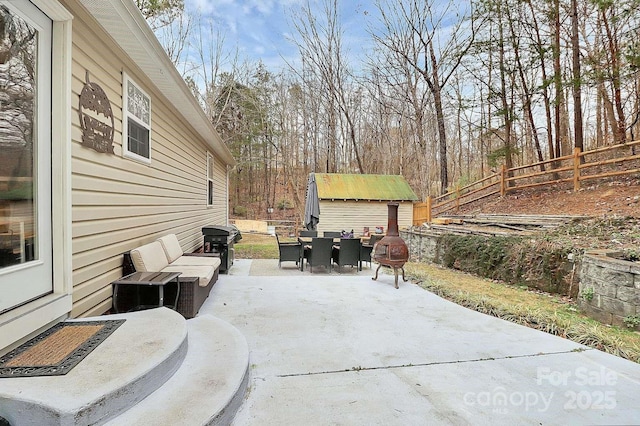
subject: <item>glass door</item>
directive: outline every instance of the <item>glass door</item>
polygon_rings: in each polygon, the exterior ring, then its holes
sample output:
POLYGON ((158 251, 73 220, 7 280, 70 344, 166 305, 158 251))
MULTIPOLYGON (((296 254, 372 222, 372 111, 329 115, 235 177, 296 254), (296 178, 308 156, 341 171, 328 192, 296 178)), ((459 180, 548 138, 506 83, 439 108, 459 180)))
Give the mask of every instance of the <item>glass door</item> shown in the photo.
POLYGON ((0 314, 53 291, 52 262, 51 208, 51 80, 52 21, 28 0, 0 0, 0 314))

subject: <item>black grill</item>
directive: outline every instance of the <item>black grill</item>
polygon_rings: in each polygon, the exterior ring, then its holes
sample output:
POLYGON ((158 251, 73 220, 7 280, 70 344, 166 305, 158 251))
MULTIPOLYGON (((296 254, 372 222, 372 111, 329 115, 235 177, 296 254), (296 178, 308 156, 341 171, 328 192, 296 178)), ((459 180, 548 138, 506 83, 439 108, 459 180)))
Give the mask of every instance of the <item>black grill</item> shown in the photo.
POLYGON ((234 250, 233 245, 242 238, 238 229, 234 227, 219 225, 210 225, 202 228, 202 232, 204 237, 204 242, 203 251, 207 253, 219 253, 221 261, 220 272, 226 273, 233 264, 234 258, 234 250))

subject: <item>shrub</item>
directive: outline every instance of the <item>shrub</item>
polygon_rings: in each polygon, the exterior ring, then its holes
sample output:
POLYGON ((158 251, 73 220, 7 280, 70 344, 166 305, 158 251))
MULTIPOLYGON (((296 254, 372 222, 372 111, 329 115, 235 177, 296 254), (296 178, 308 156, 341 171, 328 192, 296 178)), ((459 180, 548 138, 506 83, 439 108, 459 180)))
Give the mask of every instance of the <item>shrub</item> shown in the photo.
POLYGON ((594 289, 590 287, 582 290, 581 295, 581 296, 584 300, 589 301, 593 300, 594 294, 594 289))
POLYGON ((637 328, 640 324, 640 315, 627 315, 623 320, 624 324, 629 328, 637 328))
POLYGON ((233 209, 233 214, 240 217, 246 217, 247 215, 247 208, 242 206, 235 206, 233 209))
POLYGON ((291 209, 292 207, 292 205, 290 201, 286 199, 283 199, 278 202, 277 207, 280 210, 291 209))
POLYGON ((635 262, 640 261, 640 250, 630 249, 628 249, 624 251, 624 260, 631 261, 635 262))

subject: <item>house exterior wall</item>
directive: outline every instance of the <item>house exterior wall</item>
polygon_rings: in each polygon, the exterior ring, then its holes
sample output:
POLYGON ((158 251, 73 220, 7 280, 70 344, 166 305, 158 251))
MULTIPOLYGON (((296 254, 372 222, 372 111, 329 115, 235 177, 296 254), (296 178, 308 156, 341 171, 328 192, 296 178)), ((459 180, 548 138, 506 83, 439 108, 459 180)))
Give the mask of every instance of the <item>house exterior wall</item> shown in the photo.
POLYGON ((122 276, 123 253, 168 233, 176 233, 185 252, 202 245, 201 227, 210 224, 227 224, 227 168, 223 161, 212 152, 207 142, 183 120, 169 100, 163 97, 153 84, 85 11, 74 9, 72 59, 72 139, 71 143, 72 251, 73 304, 71 317, 82 317, 102 314, 111 308, 112 281, 122 276), (151 98, 151 163, 147 164, 122 156, 123 71, 151 98), (91 82, 98 84, 104 91, 109 99, 115 120, 114 154, 101 153, 81 145, 81 131, 78 112, 80 94, 85 84, 87 70, 91 82), (214 155, 214 205, 207 206, 207 151, 214 155))
MULTIPOLYGON (((319 233, 326 231, 340 231, 344 230, 349 231, 353 229, 356 236, 362 234, 364 227, 369 227, 371 233, 375 232, 375 226, 383 226, 386 234, 388 221, 388 210, 387 201, 347 200, 320 200, 320 220, 318 224, 318 229, 319 233)), ((400 202, 398 210, 398 224, 399 228, 410 227, 412 224, 413 209, 412 202, 400 202)))

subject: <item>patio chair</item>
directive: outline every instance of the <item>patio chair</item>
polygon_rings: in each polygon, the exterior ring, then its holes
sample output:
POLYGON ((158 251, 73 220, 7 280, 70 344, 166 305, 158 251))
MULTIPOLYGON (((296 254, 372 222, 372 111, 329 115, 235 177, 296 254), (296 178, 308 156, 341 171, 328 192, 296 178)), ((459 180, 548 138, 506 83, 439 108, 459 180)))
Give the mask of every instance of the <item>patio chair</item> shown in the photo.
POLYGON ((359 269, 361 272, 362 268, 362 263, 366 262, 367 263, 371 266, 371 260, 372 262, 371 254, 372 256, 373 245, 369 244, 361 244, 360 249, 360 262, 359 269))
POLYGON ((296 265, 302 269, 301 260, 302 262, 302 245, 298 242, 280 242, 278 234, 276 234, 276 237, 279 250, 279 261, 278 265, 280 269, 282 261, 295 261, 296 265))
POLYGON ((376 244, 379 241, 384 238, 384 235, 373 235, 369 237, 369 245, 372 246, 376 244))
POLYGON ((325 231, 324 230, 323 235, 325 238, 338 238, 342 237, 342 233, 338 231, 325 231))
POLYGON ((21 234, 12 228, 10 224, 0 224, 0 266, 10 266, 21 263, 22 248, 21 239, 21 234))
POLYGON ((360 258, 360 270, 362 270, 362 263, 367 262, 371 267, 372 257, 371 257, 373 250, 373 248, 377 241, 381 240, 384 237, 381 235, 371 235, 368 242, 361 245, 360 258))
POLYGON ((311 246, 307 249, 304 250, 304 256, 307 260, 307 264, 311 272, 313 273, 313 267, 324 266, 328 268, 330 273, 332 266, 332 258, 333 238, 324 238, 316 237, 312 239, 311 246))
POLYGON ((0 267, 9 266, 20 263, 20 256, 16 255, 15 249, 16 245, 16 238, 15 234, 10 231, 0 233, 0 267))
POLYGON ((371 235, 369 239, 369 241, 368 245, 372 246, 373 247, 376 243, 376 242, 380 240, 385 236, 383 235, 371 235))
POLYGON ((349 265, 357 267, 355 268, 360 268, 360 261, 361 243, 360 239, 341 238, 339 247, 336 247, 333 251, 333 262, 337 264, 341 271, 343 265, 349 265))
POLYGON ((317 237, 318 235, 318 231, 316 230, 300 230, 299 232, 299 236, 302 237, 317 237))

